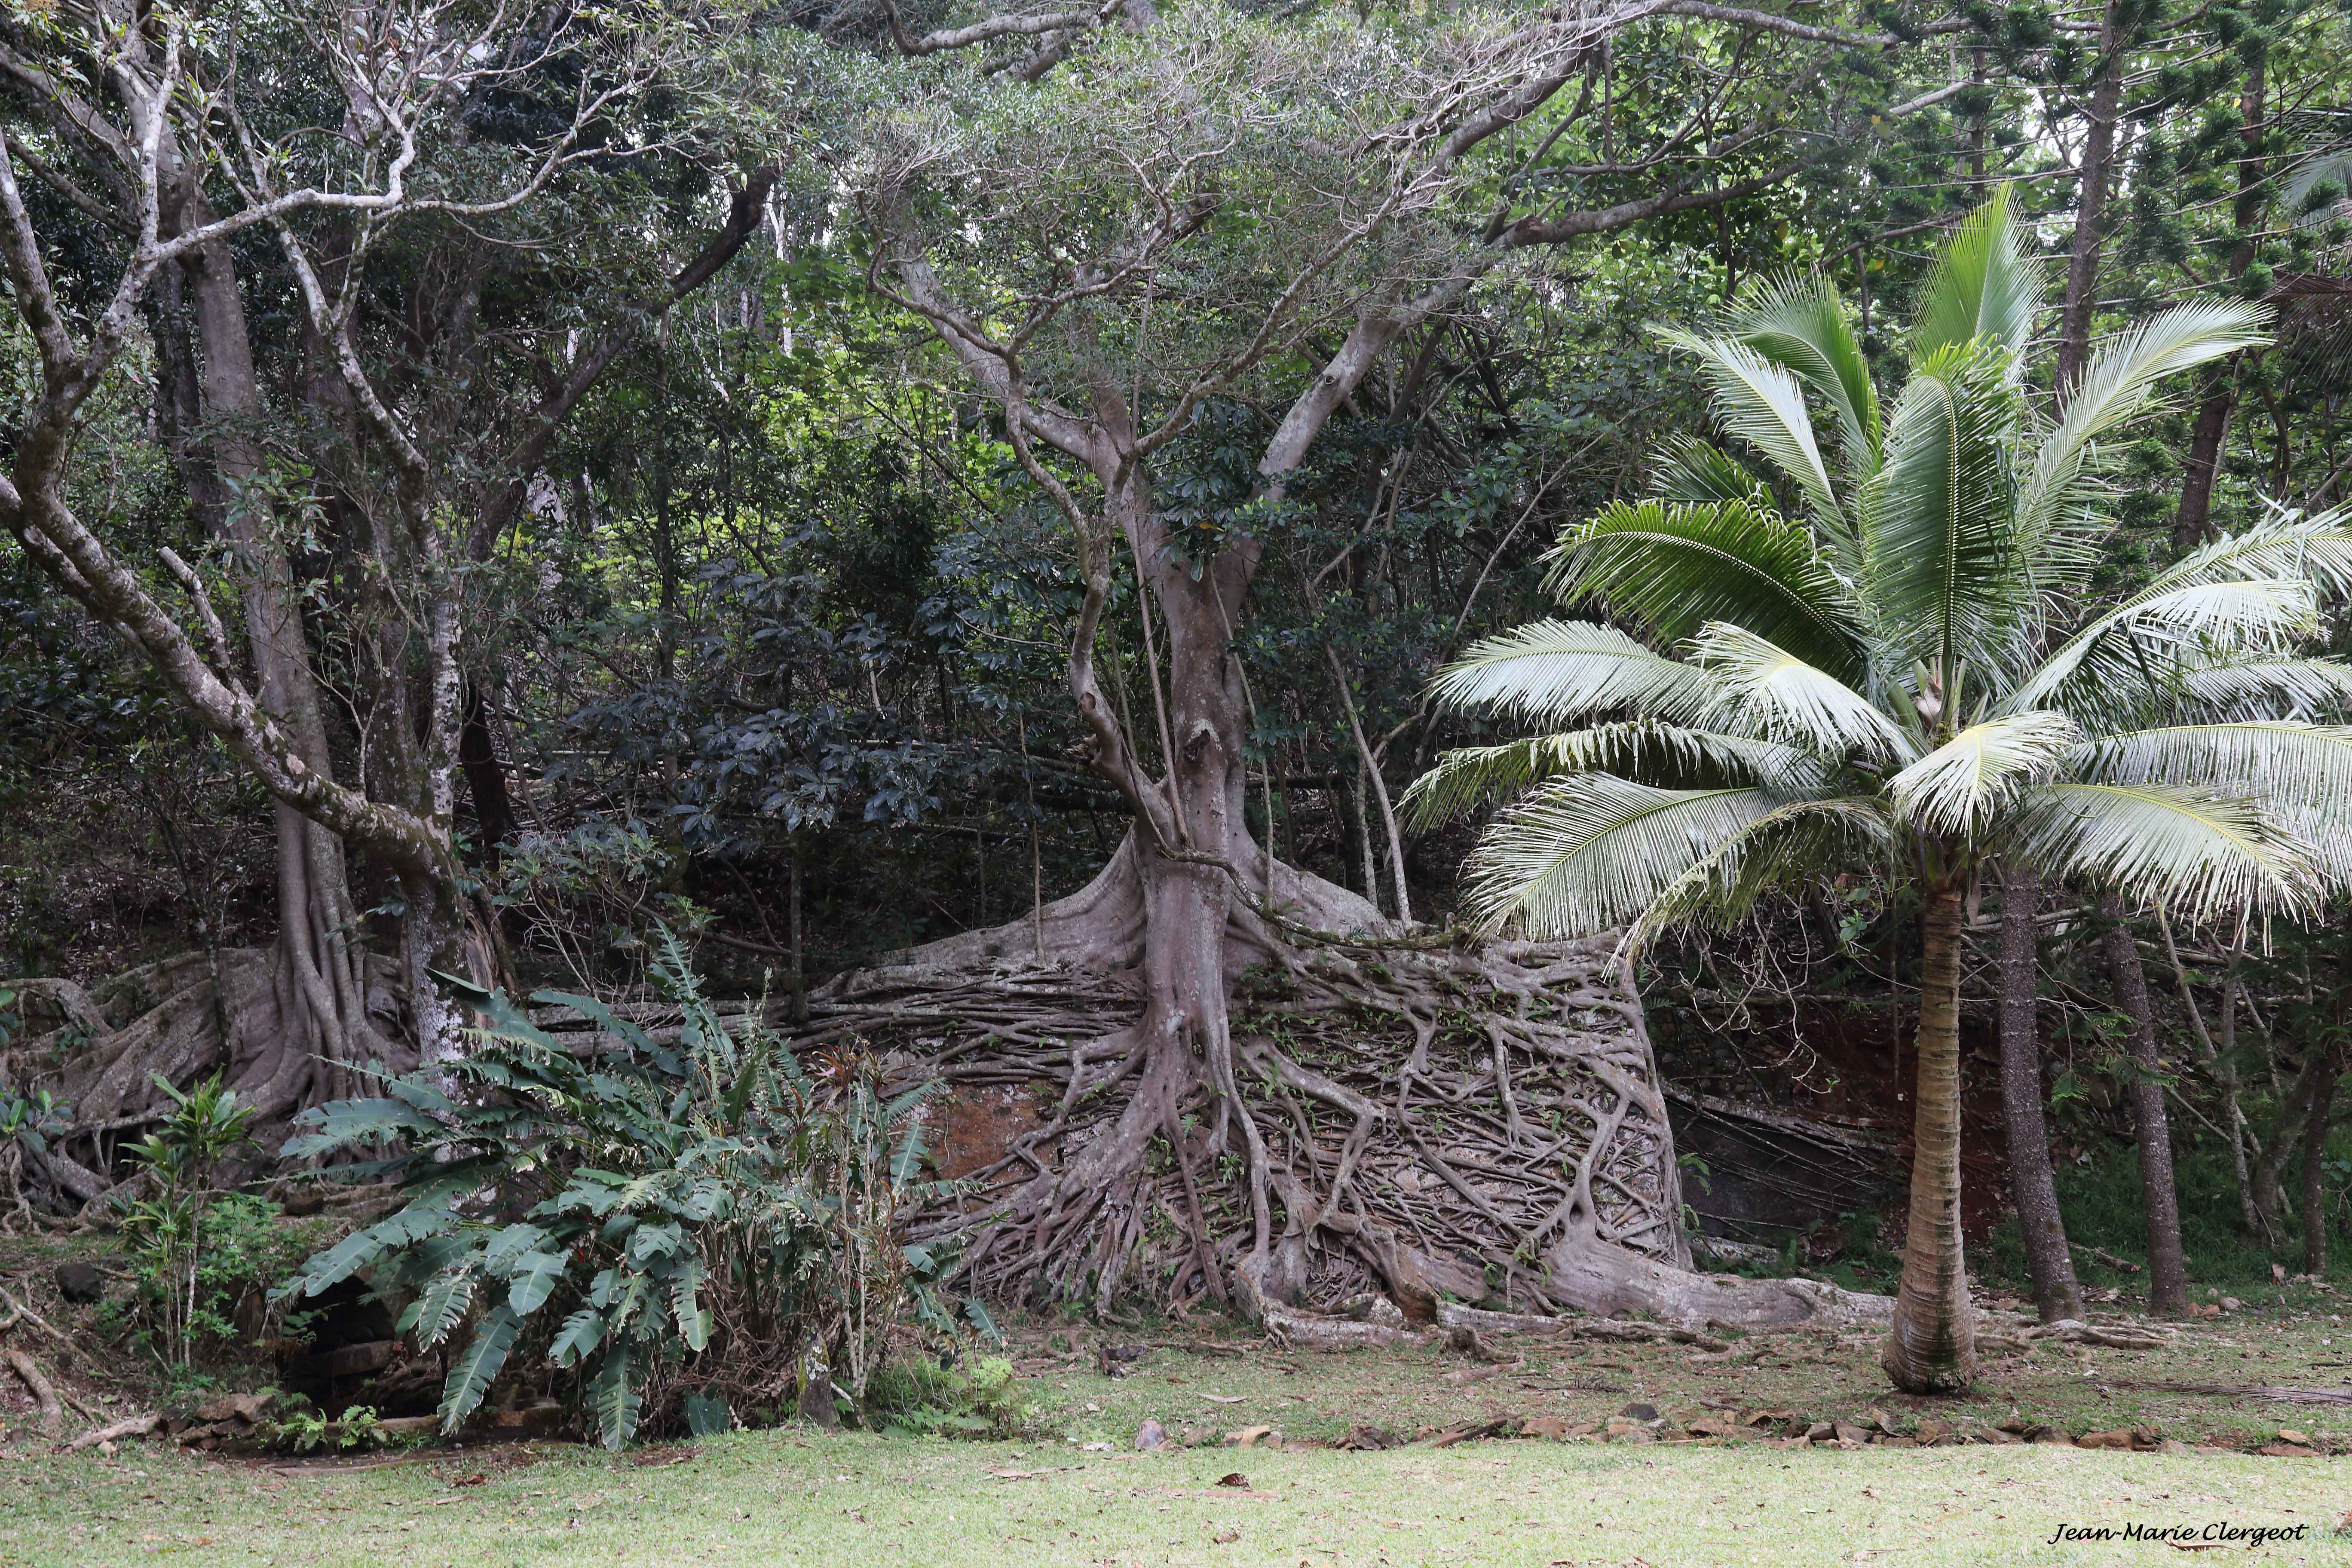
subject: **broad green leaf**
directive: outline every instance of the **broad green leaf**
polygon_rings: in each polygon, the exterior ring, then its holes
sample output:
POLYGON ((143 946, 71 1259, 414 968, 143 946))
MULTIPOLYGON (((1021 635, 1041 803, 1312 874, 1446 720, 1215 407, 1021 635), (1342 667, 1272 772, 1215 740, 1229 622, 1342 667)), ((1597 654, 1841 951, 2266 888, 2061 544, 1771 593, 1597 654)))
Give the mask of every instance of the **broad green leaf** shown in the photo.
POLYGON ((445 1433, 454 1434, 480 1404, 503 1364, 520 1328, 520 1320, 502 1303, 488 1310, 471 1342, 454 1363, 446 1379, 439 1411, 445 1433))
POLYGON ((520 1317, 527 1317, 542 1306, 563 1278, 568 1266, 568 1258, 560 1254, 534 1250, 517 1260, 509 1278, 509 1307, 520 1317))
POLYGON ((570 1367, 585 1357, 602 1342, 606 1324, 603 1315, 592 1307, 583 1307, 572 1313, 560 1329, 551 1347, 551 1356, 558 1366, 570 1367))

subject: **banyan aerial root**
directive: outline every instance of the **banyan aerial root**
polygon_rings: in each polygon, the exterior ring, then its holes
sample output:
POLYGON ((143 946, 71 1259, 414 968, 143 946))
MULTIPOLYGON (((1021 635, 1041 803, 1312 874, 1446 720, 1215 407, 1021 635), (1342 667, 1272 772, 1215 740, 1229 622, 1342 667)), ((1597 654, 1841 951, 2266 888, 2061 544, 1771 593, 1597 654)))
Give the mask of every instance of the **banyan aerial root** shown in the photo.
POLYGON ((383 956, 362 954, 339 977, 355 994, 340 1000, 308 994, 278 946, 192 952, 127 970, 89 988, 54 977, 0 980, 0 990, 14 992, 23 1027, 0 1053, 0 1086, 20 1086, 28 1098, 47 1093, 53 1110, 37 1147, 16 1139, 0 1158, 0 1226, 37 1211, 72 1214, 115 1185, 117 1147, 173 1109, 156 1079, 183 1086, 217 1073, 256 1113, 255 1159, 277 1145, 269 1134, 307 1106, 354 1093, 370 1063, 396 1071, 415 1066, 416 1055, 399 1000, 403 993, 396 963, 383 956))
MULTIPOLYGON (((1087 889, 1021 922, 919 948, 885 965, 844 974, 811 994, 795 1048, 840 1048, 861 1041, 955 1089, 934 1145, 945 1171, 969 1179, 966 1195, 919 1218, 916 1234, 960 1240, 967 1288, 1001 1301, 1079 1301, 1106 1317, 1138 1300, 1171 1311, 1214 1300, 1285 1327, 1290 1338, 1348 1342, 1373 1300, 1391 1301, 1409 1323, 1429 1323, 1449 1300, 1540 1315, 1571 1310, 1686 1325, 1884 1321, 1891 1303, 1810 1280, 1753 1280, 1692 1271, 1671 1128, 1638 996, 1612 936, 1559 943, 1491 942, 1374 929, 1345 936, 1271 917, 1257 900, 1237 900, 1227 936, 1232 988, 1227 1039, 1202 1041, 1151 1028, 1132 963, 1138 921, 1123 917, 1131 847, 1087 889)), ((1271 879, 1313 898, 1315 879, 1279 869, 1271 879)))

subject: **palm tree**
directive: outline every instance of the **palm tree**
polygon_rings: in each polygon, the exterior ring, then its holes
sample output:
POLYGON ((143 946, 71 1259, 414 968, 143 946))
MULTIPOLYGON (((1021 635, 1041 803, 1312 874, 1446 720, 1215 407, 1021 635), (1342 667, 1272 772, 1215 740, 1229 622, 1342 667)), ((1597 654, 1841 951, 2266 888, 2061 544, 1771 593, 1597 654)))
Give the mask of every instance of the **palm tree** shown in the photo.
POLYGON ((1424 826, 1498 793, 1517 795, 1485 831, 1466 869, 1467 912, 1485 928, 1557 937, 1629 923, 1632 946, 1678 922, 1737 920, 1765 892, 1854 867, 1915 890, 1924 908, 1915 1163, 1903 1279, 1883 1365, 1909 1392, 1959 1389, 1973 1376, 1974 1344, 1960 1234, 1958 1016, 1964 895, 1982 867, 2001 858, 2196 919, 2311 905, 2346 863, 2336 827, 2352 810, 2352 731, 2304 718, 2352 694, 2352 668, 2298 656, 2322 595, 2352 585, 2352 528, 2341 518, 2284 515, 2206 546, 2095 616, 2080 613, 2107 526, 2098 511, 2110 437, 2152 406, 2161 378, 2258 341, 2259 317, 2240 304, 2188 304, 2105 343, 2054 424, 2024 397, 2025 345, 2042 288, 2000 193, 1969 219, 1945 253, 1906 346, 1913 373, 1885 412, 1836 293, 1822 280, 1789 279, 1753 295, 1704 335, 1665 334, 1698 358, 1723 428, 1769 462, 1769 480, 1726 447, 1685 441, 1663 460, 1658 498, 1613 505, 1562 537, 1549 585, 1563 604, 1603 604, 1614 621, 1549 619, 1483 641, 1438 678, 1442 702, 1528 721, 1553 733, 1445 754, 1408 799, 1424 826), (1817 431, 1816 408, 1835 430, 1833 462, 1817 431))

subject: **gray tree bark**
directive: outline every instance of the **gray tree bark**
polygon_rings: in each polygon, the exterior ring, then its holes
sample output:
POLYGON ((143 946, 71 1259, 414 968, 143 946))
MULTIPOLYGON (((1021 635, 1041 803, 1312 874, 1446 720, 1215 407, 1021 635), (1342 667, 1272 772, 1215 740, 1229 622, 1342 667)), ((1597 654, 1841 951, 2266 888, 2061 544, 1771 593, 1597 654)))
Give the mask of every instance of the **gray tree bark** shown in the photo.
POLYGON ((2165 1071, 2157 1039, 2149 995, 2132 931, 2124 921, 2118 901, 2110 897, 2102 900, 2100 911, 2107 925, 2102 942, 2118 1006, 2130 1023, 2130 1050, 2137 1068, 2128 1093, 2137 1149, 2150 1268, 2149 1308, 2159 1315, 2180 1316, 2187 1309, 2187 1288, 2173 1159, 2161 1077, 2165 1071))
POLYGON ((2045 1119, 2039 1039, 2035 917, 2039 898, 2039 879, 2029 868, 2012 867, 2003 880, 2000 955, 2000 997, 1999 1023, 2003 1103, 2011 1190, 2022 1231, 2033 1295, 2040 1316, 2044 1322, 2081 1318, 2081 1298, 2056 1195, 2045 1119))

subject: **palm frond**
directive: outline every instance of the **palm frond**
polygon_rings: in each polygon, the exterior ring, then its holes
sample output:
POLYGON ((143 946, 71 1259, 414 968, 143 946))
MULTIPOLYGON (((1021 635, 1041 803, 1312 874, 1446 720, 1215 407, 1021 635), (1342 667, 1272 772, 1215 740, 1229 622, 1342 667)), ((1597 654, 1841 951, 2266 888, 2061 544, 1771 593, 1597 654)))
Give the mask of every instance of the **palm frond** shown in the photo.
POLYGON ((1540 724, 1563 725, 1617 709, 1664 721, 1686 720, 1704 709, 1717 689, 1716 679, 1696 667, 1656 653, 1622 631, 1593 622, 1543 620, 1480 640, 1440 673, 1433 687, 1439 700, 1447 708, 1511 714, 1540 724))
POLYGON ((1653 473, 1652 485, 1663 500, 1699 505, 1719 502, 1740 502, 1759 510, 1770 510, 1774 504, 1769 486, 1737 458, 1711 443, 1686 436, 1672 439, 1653 473))
POLYGON ((2232 797, 2262 800, 2267 807, 2338 816, 2352 815, 2352 728, 2276 720, 2263 721, 2178 725, 2135 731, 2101 738, 2085 748, 2074 767, 2079 776, 2089 781, 2158 784, 2210 790, 2232 797))
POLYGON ((2050 535, 2086 499, 2085 483, 2101 470, 2097 444, 2119 426, 2153 411, 2159 382, 2178 372, 2269 341, 2262 328, 2268 312, 2241 301, 2211 300, 2179 306, 2125 331, 2100 347, 2069 396, 2063 419, 2041 440, 2021 486, 2017 505, 2018 526, 2029 541, 2050 535))
POLYGON ((1713 620, 1738 624, 1845 678, 1860 674, 1863 637, 1851 589, 1824 563, 1810 531, 1776 514, 1737 500, 1694 506, 1650 500, 1611 505, 1587 522, 1568 531, 1553 552, 1548 588, 1565 604, 1596 596, 1616 612, 1644 623, 1662 641, 1680 640, 1713 620))
POLYGON ((1513 931, 1544 940, 1586 934, 1617 925, 1642 913, 1689 868, 1746 826, 1784 803, 1779 795, 1755 789, 1664 790, 1598 773, 1549 780, 1488 826, 1466 865, 1465 902, 1473 922, 1487 931, 1513 931))
POLYGON ((1720 622, 1709 624, 1690 645, 1693 659, 1718 681, 1718 694, 1706 713, 1706 721, 1718 725, 1729 718, 1733 727, 1836 757, 1854 752, 1881 760, 1907 760, 1916 750, 1907 736, 1885 714, 1852 687, 1769 640, 1741 627, 1720 622))
POLYGON ((2031 784, 2053 773, 2081 739, 2078 728, 2065 714, 2049 710, 2035 710, 1973 724, 1892 777, 1887 785, 1897 809, 1922 832, 1941 836, 1969 836, 1980 832, 2031 784))
POLYGON ((1938 351, 1988 339, 2015 359, 2023 355, 2045 285, 2042 268, 2031 255, 2013 213, 2010 186, 2003 184, 1960 225, 1939 259, 1908 342, 1914 361, 1923 361, 1938 351))
POLYGON ((1426 832, 1490 800, 1516 795, 1549 778, 1570 773, 1607 773, 1675 787, 1758 784, 1773 789, 1812 789, 1823 784, 1826 771, 1811 754, 1769 741, 1637 720, 1486 746, 1450 750, 1408 788, 1400 805, 1411 831, 1426 832))
POLYGON ((2303 717, 2352 711, 2352 665, 2330 658, 2228 658, 2199 662, 2179 675, 2179 701, 2187 713, 2217 721, 2252 719, 2272 716, 2303 717))
POLYGON ((1717 328, 1796 375, 1803 384, 1828 402, 1837 414, 1850 472, 1859 476, 1875 467, 1880 437, 1879 410, 1868 363, 1834 287, 1822 276, 1790 275, 1760 284, 1722 317, 1717 328))
POLYGON ((1892 847, 1894 838, 1883 810, 1875 802, 1850 797, 1787 801, 1737 831, 1664 889, 1629 929, 1621 947, 1629 954, 1637 954, 1659 935, 1678 926, 1728 925, 1743 917, 1763 895, 1854 868, 1892 847))
POLYGON ((1843 527, 1843 509, 1820 451, 1800 383, 1791 373, 1738 341, 1668 330, 1658 332, 1661 341, 1697 355, 1718 417, 1727 430, 1758 447, 1803 491, 1818 521, 1832 527, 1843 527))
POLYGON ((2012 711, 2057 702, 2081 713, 2114 716, 2149 710, 2147 705, 2177 691, 2194 671, 2220 661, 2253 656, 2273 659, 2318 626, 2316 595, 2313 584, 2286 577, 2179 584, 2160 592, 2144 591, 2078 631, 2014 688, 2004 707, 2012 711))
POLYGON ((2197 920, 2263 910, 2303 910, 2314 905, 2322 881, 2308 847, 2264 819, 2251 803, 2208 791, 2161 784, 2067 782, 2037 786, 2021 802, 2015 851, 2040 866, 2045 878, 2079 879, 2113 888, 2128 898, 2179 910, 2197 920))
POLYGON ((2022 404, 2004 377, 2002 355, 1976 344, 1937 351, 1916 369, 1890 418, 1884 463, 1862 506, 1870 571, 1866 595, 1881 621, 1875 630, 1893 646, 1940 670, 2010 642, 2009 633, 2031 604, 2030 584, 2012 526, 2012 488, 2005 457, 2022 404))

